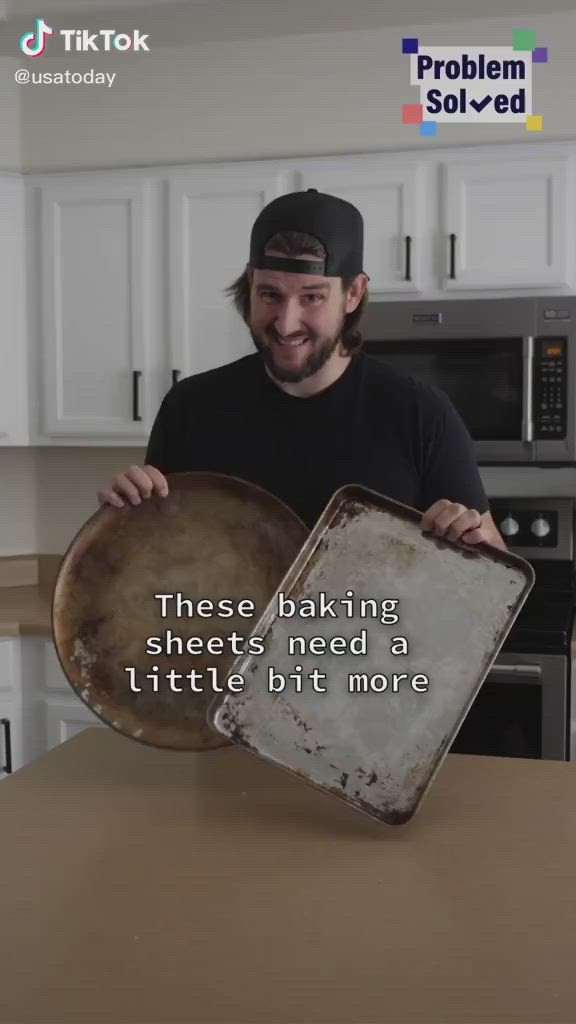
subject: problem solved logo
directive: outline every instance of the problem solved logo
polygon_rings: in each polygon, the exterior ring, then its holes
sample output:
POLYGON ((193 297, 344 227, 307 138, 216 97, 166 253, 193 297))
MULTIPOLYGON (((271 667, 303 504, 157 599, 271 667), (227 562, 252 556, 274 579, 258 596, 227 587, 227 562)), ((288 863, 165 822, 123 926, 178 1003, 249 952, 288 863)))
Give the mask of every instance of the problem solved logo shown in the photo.
POLYGON ((410 83, 420 89, 420 103, 403 103, 402 118, 404 124, 418 124, 422 136, 435 136, 438 123, 523 123, 528 131, 541 131, 543 126, 542 116, 532 113, 532 71, 534 63, 546 63, 548 59, 548 48, 536 46, 536 33, 532 30, 514 30, 512 46, 466 46, 424 47, 417 38, 404 38, 402 42, 403 53, 410 55, 410 83))

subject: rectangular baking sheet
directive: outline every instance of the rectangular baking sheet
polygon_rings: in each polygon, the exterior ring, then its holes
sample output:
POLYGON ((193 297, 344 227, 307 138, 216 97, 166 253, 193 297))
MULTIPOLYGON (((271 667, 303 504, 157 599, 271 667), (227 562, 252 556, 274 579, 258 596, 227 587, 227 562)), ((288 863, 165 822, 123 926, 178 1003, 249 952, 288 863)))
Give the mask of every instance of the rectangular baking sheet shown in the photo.
POLYGON ((386 824, 401 824, 411 819, 441 764, 535 581, 534 570, 526 560, 488 545, 473 546, 442 540, 422 532, 420 512, 357 485, 337 490, 251 635, 264 638, 264 654, 239 656, 229 672, 244 677, 244 690, 215 699, 209 710, 210 725, 228 739, 386 824), (331 653, 289 653, 289 637, 344 638, 331 653), (321 611, 322 592, 338 617, 279 614, 292 608, 285 600, 293 599, 297 612, 321 611), (270 692, 271 669, 287 680, 283 692, 270 692), (310 673, 315 669, 324 674, 325 693, 314 692, 310 673), (303 677, 300 693, 291 674, 303 677), (409 677, 393 685, 393 674, 409 677), (361 608, 360 599, 376 601, 361 608))

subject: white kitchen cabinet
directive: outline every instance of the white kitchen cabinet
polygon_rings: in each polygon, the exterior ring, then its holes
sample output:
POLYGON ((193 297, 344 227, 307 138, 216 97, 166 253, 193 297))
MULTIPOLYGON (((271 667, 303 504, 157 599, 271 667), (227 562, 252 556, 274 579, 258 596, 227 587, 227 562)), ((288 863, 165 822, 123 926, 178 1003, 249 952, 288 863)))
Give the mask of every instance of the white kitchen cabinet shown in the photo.
POLYGON ((394 292, 407 295, 422 290, 423 244, 427 244, 429 234, 428 209, 425 202, 425 177, 427 168, 422 160, 399 160, 390 154, 352 158, 307 160, 299 176, 301 189, 313 188, 334 195, 355 205, 364 217, 364 265, 370 277, 369 289, 372 295, 394 292))
MULTIPOLYGON (((166 384, 163 374, 162 326, 159 309, 162 268, 158 196, 150 179, 137 172, 93 172, 43 177, 39 189, 37 260, 34 265, 39 285, 38 334, 41 414, 38 429, 43 436, 116 437, 127 443, 145 443, 166 384)), ((39 184, 31 182, 30 193, 39 184)))
MULTIPOLYGON (((52 638, 43 638, 40 640, 41 674, 43 689, 47 695, 62 694, 66 697, 73 698, 74 693, 61 667, 55 646, 52 638)), ((80 698, 76 699, 81 703, 80 698)))
POLYGON ((567 155, 526 156, 519 150, 516 155, 502 159, 495 153, 487 157, 470 156, 466 159, 455 158, 445 162, 443 168, 443 288, 449 291, 476 289, 532 289, 567 288, 574 284, 574 257, 572 237, 574 233, 574 156, 567 155))
POLYGON ((51 638, 42 641, 43 676, 44 690, 43 700, 44 708, 44 738, 45 750, 51 749, 87 727, 99 726, 109 728, 75 693, 68 681, 60 665, 55 647, 51 638))
POLYGON ((171 370, 174 380, 223 365, 255 350, 249 331, 224 290, 243 272, 249 257, 249 242, 252 225, 262 208, 278 196, 294 189, 293 177, 275 165, 248 163, 171 171, 169 177, 169 251, 171 370))
POLYGON ((110 728, 107 724, 103 723, 93 712, 78 699, 65 700, 49 698, 46 704, 46 749, 49 750, 64 742, 88 727, 99 726, 103 728, 110 728))
POLYGON ((8 767, 14 773, 82 729, 93 726, 108 727, 73 691, 60 666, 52 638, 43 636, 0 637, 0 779, 8 777, 8 767))
MULTIPOLYGON (((521 144, 236 162, 195 166, 32 175, 27 178, 30 376, 30 408, 38 411, 30 443, 41 445, 145 445, 161 401, 175 379, 217 367, 255 350, 250 334, 225 291, 247 265, 251 226, 263 206, 280 194, 309 187, 333 193, 359 206, 365 220, 365 263, 371 300, 450 299, 511 296, 527 292, 572 293, 576 287, 575 223, 576 191, 576 142, 521 144)), ((12 433, 23 431, 26 413, 20 413, 17 344, 10 339, 4 388, 9 396, 5 418, 25 417, 12 433)))
POLYGON ((17 682, 19 670, 19 639, 16 637, 0 637, 0 700, 6 698, 14 693, 17 682))
POLYGON ((20 668, 19 638, 0 638, 0 779, 4 779, 22 765, 22 722, 21 689, 19 684, 20 668))
POLYGON ((22 741, 22 717, 19 699, 14 696, 8 700, 0 698, 0 782, 23 766, 22 741))
POLYGON ((0 173, 0 307, 2 318, 0 333, 0 446, 19 446, 29 444, 28 354, 26 314, 25 192, 22 177, 16 174, 0 173))

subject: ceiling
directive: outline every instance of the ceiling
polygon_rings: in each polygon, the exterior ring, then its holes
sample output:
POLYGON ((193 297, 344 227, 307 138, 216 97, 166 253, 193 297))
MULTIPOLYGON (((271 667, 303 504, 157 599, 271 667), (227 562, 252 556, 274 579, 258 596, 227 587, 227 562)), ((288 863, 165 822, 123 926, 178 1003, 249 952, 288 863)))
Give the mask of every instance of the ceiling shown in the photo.
MULTIPOLYGON (((32 29, 35 17, 54 20, 56 28, 71 27, 96 31, 101 28, 115 28, 119 31, 137 28, 150 34, 154 47, 191 45, 208 41, 340 31, 365 30, 376 27, 422 25, 474 19, 511 17, 518 18, 520 28, 532 14, 542 16, 542 0, 483 0, 482 7, 474 0, 389 0, 280 0, 144 0, 36 0, 0 0, 0 53, 16 55, 19 37, 32 29)), ((576 0, 552 0, 546 14, 576 11, 576 0)))
POLYGON ((39 16, 47 18, 48 15, 62 13, 79 13, 109 11, 118 9, 127 10, 156 8, 160 9, 175 6, 194 8, 205 5, 209 0, 189 0, 185 2, 181 0, 124 0, 120 3, 116 0, 42 0, 40 7, 35 0, 3 0, 0 7, 5 9, 5 17, 12 18, 23 16, 39 16))

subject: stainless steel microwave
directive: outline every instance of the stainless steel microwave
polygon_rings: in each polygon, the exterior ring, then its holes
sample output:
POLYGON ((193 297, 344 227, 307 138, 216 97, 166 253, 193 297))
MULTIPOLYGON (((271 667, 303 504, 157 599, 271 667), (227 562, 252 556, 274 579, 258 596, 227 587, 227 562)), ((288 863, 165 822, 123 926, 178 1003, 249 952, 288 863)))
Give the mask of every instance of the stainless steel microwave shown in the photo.
POLYGON ((365 344, 365 351, 401 371, 444 390, 464 420, 474 443, 477 461, 481 464, 575 464, 576 460, 576 296, 469 300, 368 302, 360 327, 365 344))

